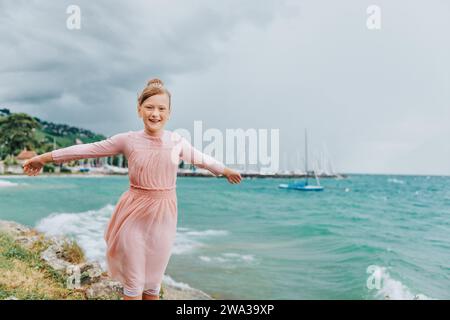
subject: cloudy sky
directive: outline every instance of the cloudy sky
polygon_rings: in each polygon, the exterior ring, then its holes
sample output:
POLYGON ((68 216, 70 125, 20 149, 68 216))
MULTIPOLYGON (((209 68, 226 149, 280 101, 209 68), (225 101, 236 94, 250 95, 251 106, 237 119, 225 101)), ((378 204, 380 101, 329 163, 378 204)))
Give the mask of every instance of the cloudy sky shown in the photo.
POLYGON ((337 171, 355 173, 450 174, 450 43, 448 39, 450 27, 450 3, 444 0, 414 1, 409 0, 275 1, 240 0, 214 1, 203 0, 191 1, 36 1, 0 0, 0 107, 6 107, 15 112, 23 111, 46 120, 83 127, 107 135, 143 128, 135 113, 137 95, 149 78, 158 77, 164 81, 173 94, 173 113, 168 129, 185 128, 192 131, 194 120, 202 120, 204 128, 280 129, 280 169, 302 166, 304 128, 308 129, 311 157, 325 152, 337 171), (81 10, 81 29, 67 29, 67 6, 77 4, 81 10), (373 3, 381 9, 379 30, 369 30, 367 8, 373 3))

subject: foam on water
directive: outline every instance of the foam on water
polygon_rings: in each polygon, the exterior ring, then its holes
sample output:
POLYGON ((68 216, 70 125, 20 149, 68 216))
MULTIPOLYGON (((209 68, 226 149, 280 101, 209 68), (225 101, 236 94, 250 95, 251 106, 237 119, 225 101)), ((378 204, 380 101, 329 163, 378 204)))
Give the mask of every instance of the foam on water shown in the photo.
POLYGON ((164 275, 163 279, 163 283, 164 282, 171 286, 182 289, 193 289, 192 287, 187 284, 182 282, 178 282, 174 280, 174 279, 167 275, 164 275))
POLYGON ((393 183, 400 184, 404 184, 406 183, 402 180, 401 180, 394 178, 390 178, 389 177, 388 182, 393 183))
POLYGON ((53 213, 37 222, 36 229, 50 235, 65 235, 74 238, 84 251, 88 260, 97 260, 105 269, 106 265, 105 258, 106 244, 103 238, 104 231, 111 215, 114 209, 113 205, 109 204, 98 210, 91 210, 79 213, 53 213))
POLYGON ((203 239, 206 237, 225 236, 229 234, 227 230, 215 230, 211 229, 203 230, 199 231, 184 227, 181 227, 177 229, 176 241, 172 251, 173 254, 185 254, 190 252, 195 249, 203 246, 205 244, 199 239, 203 239))
POLYGON ((172 249, 172 254, 184 254, 188 253, 196 248, 201 247, 202 243, 193 239, 188 235, 184 232, 182 232, 179 230, 177 231, 175 243, 172 249))
MULTIPOLYGON (((54 213, 40 220, 36 225, 36 229, 50 235, 66 235, 74 237, 86 253, 87 258, 97 260, 104 264, 104 253, 106 249, 106 245, 103 239, 104 230, 114 209, 113 205, 109 204, 102 208, 79 213, 54 213)), ((172 253, 175 254, 183 254, 203 245, 199 238, 215 236, 223 236, 229 233, 225 230, 194 230, 187 228, 178 228, 176 239, 172 253)))
POLYGON ((373 278, 378 284, 375 289, 375 297, 379 299, 398 300, 428 300, 432 298, 420 293, 416 294, 412 293, 411 290, 400 281, 393 278, 391 276, 385 267, 379 266, 373 266, 372 273, 373 278))
POLYGON ((0 188, 7 187, 15 187, 20 185, 17 183, 12 182, 5 180, 0 180, 0 188))
MULTIPOLYGON (((108 204, 102 208, 95 210, 89 210, 84 212, 74 213, 53 213, 37 222, 36 229, 50 236, 64 235, 75 239, 80 246, 84 251, 87 259, 93 261, 97 261, 101 264, 102 268, 106 270, 105 252, 106 252, 106 244, 103 237, 107 224, 114 210, 114 205, 108 204)), ((189 228, 178 228, 174 246, 172 252, 174 254, 183 254, 188 253, 198 247, 202 246, 204 243, 198 240, 213 236, 221 236, 229 234, 224 230, 193 230, 189 228)), ((188 285, 174 280, 167 275, 163 278, 165 282, 182 289, 193 289, 188 285)), ((231 254, 224 254, 225 257, 232 258, 239 258, 244 261, 249 261, 253 259, 248 255, 231 254)))
POLYGON ((255 260, 253 255, 249 254, 227 253, 223 253, 219 256, 213 257, 207 256, 201 255, 203 256, 199 256, 199 259, 203 261, 208 263, 210 262, 215 263, 226 264, 226 266, 233 266, 237 264, 247 263, 251 263, 255 260))
POLYGON ((212 230, 194 231, 187 231, 186 234, 190 236, 202 237, 203 236, 219 236, 228 235, 228 231, 224 230, 214 230, 210 229, 212 230))

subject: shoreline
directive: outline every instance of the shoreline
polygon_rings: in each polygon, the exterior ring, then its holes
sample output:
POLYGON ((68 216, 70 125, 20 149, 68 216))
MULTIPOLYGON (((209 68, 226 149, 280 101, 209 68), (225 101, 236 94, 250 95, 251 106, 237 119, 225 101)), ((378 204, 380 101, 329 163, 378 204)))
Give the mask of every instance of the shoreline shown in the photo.
MULTIPOLYGON (((82 277, 81 288, 63 288, 71 294, 74 293, 85 295, 86 299, 100 299, 117 300, 123 292, 123 288, 119 281, 111 279, 97 261, 90 261, 84 260, 80 263, 72 263, 64 258, 65 243, 71 243, 78 248, 81 249, 75 241, 66 236, 49 236, 42 232, 38 231, 32 227, 21 224, 14 221, 0 219, 0 236, 6 235, 12 238, 14 243, 24 250, 29 250, 34 247, 36 243, 46 242, 46 249, 39 252, 40 258, 47 268, 63 277, 68 286, 69 278, 73 277, 75 268, 80 268, 77 270, 83 270, 82 277)), ((201 290, 187 286, 177 285, 177 283, 173 278, 166 274, 164 278, 168 276, 169 280, 163 279, 161 293, 162 295, 161 300, 214 300, 214 298, 201 290)), ((13 296, 6 299, 19 299, 13 296)))
MULTIPOLYGON (((128 173, 65 173, 47 173, 41 174, 35 177, 94 177, 117 176, 128 176, 128 173)), ((284 179, 297 178, 295 179, 305 178, 309 178, 313 179, 316 177, 312 175, 296 174, 263 174, 245 173, 241 173, 242 178, 259 178, 263 179, 265 178, 284 179)), ((188 177, 211 178, 220 178, 213 175, 209 173, 187 173, 179 172, 176 177, 188 177)), ((329 178, 340 179, 344 179, 349 176, 346 174, 340 174, 338 175, 317 175, 318 178, 323 179, 329 178)), ((25 174, 0 174, 0 178, 3 177, 8 178, 25 177, 29 177, 25 174)))
MULTIPOLYGON (((377 176, 387 176, 424 177, 450 177, 450 175, 444 174, 415 174, 393 173, 341 173, 343 174, 329 175, 317 175, 318 178, 323 179, 345 179, 351 176, 359 176, 364 175, 377 176)), ((42 173, 35 177, 95 177, 118 176, 128 176, 128 173, 81 173, 42 173)), ((314 179, 316 176, 301 174, 269 174, 247 173, 241 173, 241 176, 245 178, 260 178, 289 179, 296 178, 294 179, 309 178, 314 179)), ((220 178, 208 173, 192 173, 178 172, 176 177, 188 177, 211 178, 220 178)), ((12 178, 29 177, 25 174, 14 174, 8 173, 6 174, 0 174, 0 178, 12 178)))

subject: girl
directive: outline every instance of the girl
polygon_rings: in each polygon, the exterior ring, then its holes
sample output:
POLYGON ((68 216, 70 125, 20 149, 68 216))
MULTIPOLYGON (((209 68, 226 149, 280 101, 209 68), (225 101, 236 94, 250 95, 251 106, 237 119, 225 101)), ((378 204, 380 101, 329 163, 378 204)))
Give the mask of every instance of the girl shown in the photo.
POLYGON ((76 145, 46 153, 32 158, 24 163, 24 172, 31 176, 37 175, 45 164, 49 162, 60 163, 79 159, 111 156, 122 153, 128 158, 130 188, 121 195, 103 235, 107 245, 106 259, 109 276, 121 282, 124 288, 124 300, 159 300, 160 287, 170 256, 176 233, 177 215, 176 178, 180 159, 207 169, 215 175, 224 175, 231 184, 241 183, 241 177, 239 173, 228 168, 222 163, 192 147, 188 141, 175 133, 165 130, 164 127, 171 114, 171 95, 160 79, 151 79, 138 98, 138 113, 144 124, 144 130, 117 134, 103 141, 87 144, 76 145))

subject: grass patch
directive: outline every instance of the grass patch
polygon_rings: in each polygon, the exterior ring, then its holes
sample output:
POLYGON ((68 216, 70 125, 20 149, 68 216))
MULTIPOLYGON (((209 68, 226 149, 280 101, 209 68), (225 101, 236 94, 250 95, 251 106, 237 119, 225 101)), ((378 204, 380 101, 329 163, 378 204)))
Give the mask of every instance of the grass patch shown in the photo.
POLYGON ((160 300, 164 299, 165 291, 164 292, 164 287, 161 283, 160 293, 159 295, 159 299, 162 299, 160 300))
POLYGON ((49 244, 43 237, 38 239, 30 249, 25 248, 14 242, 12 237, 4 233, 0 233, 0 299, 4 299, 10 296, 14 296, 20 299, 31 300, 38 300, 43 299, 47 300, 62 299, 85 299, 84 291, 78 290, 73 290, 65 287, 66 283, 64 277, 50 267, 40 259, 40 253, 47 248, 49 244))
POLYGON ((63 259, 73 264, 78 264, 82 262, 85 262, 85 255, 83 251, 76 242, 72 240, 69 240, 64 242, 63 246, 63 259))
POLYGON ((31 258, 30 253, 30 252, 21 247, 15 245, 8 248, 7 249, 3 254, 6 258, 12 259, 16 259, 20 260, 25 261, 29 260, 31 258))

